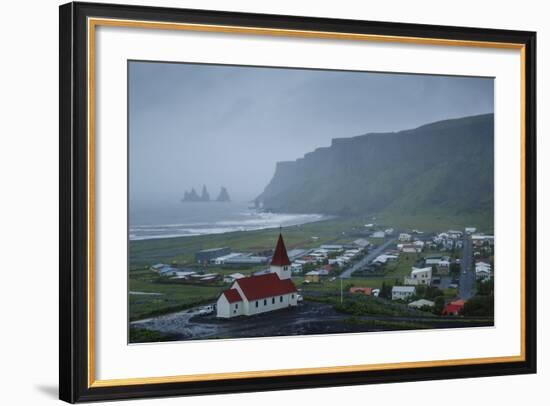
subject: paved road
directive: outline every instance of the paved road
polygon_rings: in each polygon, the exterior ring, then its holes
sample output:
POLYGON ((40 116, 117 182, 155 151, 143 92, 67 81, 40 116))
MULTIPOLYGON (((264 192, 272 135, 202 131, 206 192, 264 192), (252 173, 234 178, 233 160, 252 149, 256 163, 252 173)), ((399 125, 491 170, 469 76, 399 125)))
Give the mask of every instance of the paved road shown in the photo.
POLYGON ((458 296, 462 299, 466 300, 470 298, 475 294, 476 284, 475 270, 473 264, 473 254, 471 237, 469 235, 465 235, 464 239, 463 256, 461 263, 461 271, 459 281, 459 285, 458 296))
POLYGON ((383 252, 389 246, 396 241, 396 238, 391 238, 373 250, 371 252, 349 268, 342 272, 339 277, 343 279, 350 278, 353 272, 361 269, 367 265, 383 252))

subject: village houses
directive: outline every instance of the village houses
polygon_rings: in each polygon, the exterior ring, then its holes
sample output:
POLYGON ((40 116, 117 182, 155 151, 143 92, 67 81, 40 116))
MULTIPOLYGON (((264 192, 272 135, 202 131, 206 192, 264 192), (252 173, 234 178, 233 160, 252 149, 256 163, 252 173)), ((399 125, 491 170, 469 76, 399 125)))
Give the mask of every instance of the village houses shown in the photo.
POLYGON ((398 239, 399 241, 403 242, 407 242, 411 241, 412 236, 410 234, 406 233, 400 233, 398 239))
POLYGON ((392 291, 392 300, 407 300, 407 299, 415 294, 416 290, 415 286, 393 286, 392 291))
POLYGON ((413 267, 410 276, 406 276, 404 279, 404 285, 430 285, 432 278, 432 267, 417 268, 413 267))

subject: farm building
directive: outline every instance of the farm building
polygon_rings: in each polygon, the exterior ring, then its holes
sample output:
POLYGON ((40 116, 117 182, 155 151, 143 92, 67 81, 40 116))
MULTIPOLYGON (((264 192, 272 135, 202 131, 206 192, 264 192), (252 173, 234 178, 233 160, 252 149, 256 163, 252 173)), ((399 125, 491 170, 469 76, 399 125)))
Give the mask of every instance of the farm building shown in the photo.
POLYGON ((287 253, 290 260, 293 261, 305 255, 309 252, 309 250, 303 249, 292 249, 287 253))
POLYGON ((269 257, 250 255, 252 254, 243 254, 238 256, 232 257, 226 260, 225 260, 224 264, 229 267, 250 266, 266 264, 269 260, 269 257))
POLYGON ((337 245, 331 244, 333 245, 328 244, 330 245, 321 245, 321 247, 320 248, 327 251, 328 252, 336 252, 343 251, 344 247, 343 245, 337 245))
POLYGON ((195 262, 205 264, 218 257, 230 254, 230 250, 227 246, 222 248, 214 248, 202 250, 195 253, 195 262))
POLYGON ((217 265, 222 265, 226 263, 224 262, 232 258, 238 257, 244 254, 240 253, 231 253, 229 254, 218 257, 212 259, 211 262, 217 265))

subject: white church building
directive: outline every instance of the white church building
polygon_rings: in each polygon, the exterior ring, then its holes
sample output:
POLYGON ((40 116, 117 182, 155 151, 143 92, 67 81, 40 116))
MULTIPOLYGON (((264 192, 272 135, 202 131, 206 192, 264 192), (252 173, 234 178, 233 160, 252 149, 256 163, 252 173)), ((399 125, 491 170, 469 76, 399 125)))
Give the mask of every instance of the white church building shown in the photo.
POLYGON ((267 312, 297 305, 297 290, 291 279, 291 265, 282 236, 280 234, 268 273, 241 278, 234 281, 230 288, 222 292, 217 301, 217 317, 228 318, 245 315, 246 316, 267 312))

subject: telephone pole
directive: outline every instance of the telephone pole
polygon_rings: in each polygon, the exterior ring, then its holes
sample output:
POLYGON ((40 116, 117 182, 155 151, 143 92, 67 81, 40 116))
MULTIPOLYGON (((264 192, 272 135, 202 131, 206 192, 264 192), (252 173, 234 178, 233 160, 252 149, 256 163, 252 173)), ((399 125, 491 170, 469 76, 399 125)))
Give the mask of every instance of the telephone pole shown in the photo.
POLYGON ((344 279, 340 278, 340 302, 342 305, 343 301, 343 280, 344 279))

